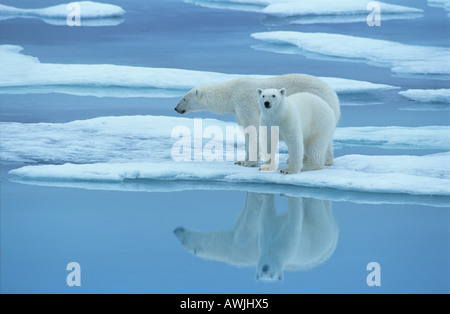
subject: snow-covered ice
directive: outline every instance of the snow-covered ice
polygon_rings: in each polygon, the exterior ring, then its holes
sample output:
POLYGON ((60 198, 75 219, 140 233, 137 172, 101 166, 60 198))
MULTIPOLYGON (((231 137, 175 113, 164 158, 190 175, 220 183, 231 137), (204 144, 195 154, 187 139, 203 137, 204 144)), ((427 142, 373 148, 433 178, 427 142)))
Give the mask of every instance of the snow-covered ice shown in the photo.
POLYGON ((403 96, 408 98, 414 101, 425 103, 433 103, 450 104, 450 89, 438 89, 434 90, 430 89, 409 89, 409 90, 398 92, 403 96))
POLYGON ((264 50, 281 53, 297 53, 310 58, 321 59, 327 59, 350 62, 365 62, 372 65, 390 68, 393 73, 400 76, 442 79, 448 79, 450 75, 450 48, 443 47, 421 46, 410 45, 384 40, 357 37, 346 35, 323 33, 308 33, 288 31, 277 31, 275 32, 264 32, 251 34, 254 39, 264 41, 264 44, 254 45, 255 49, 264 50))
POLYGON ((435 149, 450 150, 450 126, 434 126, 412 127, 400 127, 396 126, 380 127, 345 127, 336 129, 334 139, 334 144, 335 148, 354 146, 371 146, 390 149, 435 149))
MULTIPOLYGON (((324 23, 342 23, 361 22, 366 23, 366 18, 371 11, 366 8, 368 3, 357 0, 346 0, 340 1, 319 0, 315 1, 289 1, 279 2, 271 4, 262 10, 262 13, 278 18, 279 22, 286 20, 290 23, 301 24, 324 23)), ((383 16, 383 21, 398 19, 417 18, 423 16, 423 10, 415 8, 390 4, 382 2, 377 2, 381 8, 383 16)))
MULTIPOLYGON (((207 84, 219 83, 241 77, 242 75, 178 69, 143 67, 124 66, 104 64, 61 64, 41 63, 39 59, 22 53, 23 47, 11 45, 0 45, 0 94, 23 93, 48 93, 55 92, 76 95, 106 97, 180 97, 195 86, 207 84)), ((366 93, 396 89, 394 86, 347 79, 324 77, 323 80, 331 85, 338 94, 366 93)), ((257 78, 266 78, 270 76, 254 75, 247 76, 257 78)))
POLYGON ((131 180, 196 181, 221 182, 230 183, 277 184, 293 186, 335 189, 349 191, 419 195, 450 196, 450 152, 423 156, 377 156, 349 155, 337 158, 334 165, 319 171, 304 172, 294 175, 284 175, 277 173, 264 173, 255 168, 246 168, 237 166, 229 162, 147 162, 77 164, 27 166, 11 171, 10 174, 18 176, 22 179, 34 180, 69 181, 122 182, 131 180))
MULTIPOLYGON (((200 134, 194 130, 194 120, 189 118, 157 116, 124 116, 120 117, 105 117, 62 123, 27 123, 5 122, 0 123, 0 135, 1 161, 36 163, 51 163, 55 164, 70 163, 126 162, 135 161, 166 161, 171 159, 171 148, 178 138, 171 138, 172 130, 178 126, 184 126, 190 129, 192 136, 203 137, 203 131, 210 126, 218 126, 225 135, 227 127, 236 127, 237 123, 220 121, 215 119, 202 119, 202 128, 200 134)), ((450 150, 450 126, 427 126, 425 127, 347 127, 337 128, 334 137, 334 145, 336 149, 354 146, 362 146, 379 147, 387 149, 431 149, 450 150)), ((281 144, 280 151, 284 154, 287 150, 285 146, 281 144)), ((235 146, 243 147, 244 143, 242 138, 235 146)), ((205 137, 202 144, 207 143, 212 140, 205 137)))
POLYGON ((256 12, 260 12, 271 3, 274 3, 286 1, 287 0, 183 0, 184 2, 193 4, 209 8, 218 9, 236 10, 245 11, 256 12))
MULTIPOLYGON (((247 11, 263 13, 270 17, 263 22, 268 24, 291 23, 302 24, 325 23, 337 23, 366 22, 366 17, 371 11, 367 9, 368 2, 363 2, 359 0, 343 0, 339 1, 327 0, 306 1, 288 0, 184 0, 184 2, 190 3, 210 8, 247 11)), ((410 7, 390 4, 383 2, 379 2, 383 13, 383 20, 415 18, 423 16, 423 10, 410 7)))
MULTIPOLYGON (((125 11, 120 7, 116 5, 87 1, 80 1, 76 4, 79 4, 80 12, 81 26, 110 26, 117 25, 123 22, 123 16, 125 15, 125 11)), ((68 3, 39 9, 25 9, 8 6, 0 4, 0 20, 3 20, 13 18, 38 18, 49 24, 56 25, 67 25, 67 18, 71 11, 68 7, 68 3)))
MULTIPOLYGON (((337 158, 333 166, 320 171, 306 172, 296 175, 286 176, 275 173, 261 173, 256 169, 250 169, 236 166, 231 162, 214 161, 210 162, 174 162, 171 157, 171 149, 177 138, 171 138, 171 132, 174 127, 183 125, 193 130, 191 135, 201 138, 204 134, 196 134, 194 128, 194 120, 185 118, 146 116, 128 116, 124 117, 105 117, 67 123, 1 123, 1 141, 2 161, 27 162, 53 165, 39 165, 23 167, 10 173, 27 180, 98 181, 108 181, 119 182, 139 179, 172 181, 177 180, 186 180, 235 183, 283 184, 293 186, 329 188, 350 191, 420 195, 450 195, 450 152, 423 156, 374 156, 350 155, 337 158)), ((450 149, 450 127, 393 128, 373 127, 337 128, 335 139, 337 146, 360 145, 375 146, 387 148, 427 148, 450 149)), ((201 131, 214 124, 222 129, 236 124, 212 119, 203 119, 201 131)), ((285 163, 286 153, 280 152, 281 163, 285 163)), ((203 145, 211 140, 203 138, 203 145)), ((242 139, 237 145, 244 144, 242 139)), ((216 144, 223 145, 223 141, 216 144)))
MULTIPOLYGON (((186 126, 194 132, 194 120, 188 118, 156 116, 123 116, 121 117, 103 117, 66 123, 0 123, 1 155, 2 161, 10 161, 42 163, 86 163, 139 161, 148 160, 159 161, 171 159, 171 149, 176 140, 171 138, 171 132, 177 126, 186 126)), ((235 126, 235 123, 228 123, 213 119, 202 119, 202 127, 206 128, 211 125, 217 125, 225 129, 227 125, 235 126)))
MULTIPOLYGON (((362 14, 365 22, 365 17, 368 15, 369 10, 367 10, 367 3, 359 0, 342 0, 338 2, 327 0, 317 0, 313 2, 287 0, 283 1, 277 1, 267 6, 262 12, 268 14, 279 16, 311 15, 330 15, 353 14, 355 15, 362 14)), ((382 8, 383 14, 404 13, 422 13, 423 10, 415 8, 389 4, 382 2, 378 2, 382 8)))

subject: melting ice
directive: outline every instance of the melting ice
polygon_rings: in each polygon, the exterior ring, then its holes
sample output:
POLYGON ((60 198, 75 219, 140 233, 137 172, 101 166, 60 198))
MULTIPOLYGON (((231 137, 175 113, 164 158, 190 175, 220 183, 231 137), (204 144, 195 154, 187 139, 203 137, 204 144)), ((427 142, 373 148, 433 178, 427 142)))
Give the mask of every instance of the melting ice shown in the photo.
MULTIPOLYGON (((304 172, 297 175, 286 176, 275 173, 262 173, 257 170, 236 166, 231 162, 174 162, 171 158, 170 152, 175 139, 171 137, 171 131, 175 126, 184 125, 193 129, 193 119, 150 116, 130 116, 128 117, 105 117, 67 123, 1 123, 1 141, 2 161, 45 163, 54 164, 22 167, 10 173, 25 179, 103 181, 117 181, 141 179, 162 180, 184 180, 245 183, 271 183, 311 187, 322 187, 354 191, 386 193, 400 193, 418 195, 450 195, 450 153, 445 153, 421 156, 375 156, 349 155, 337 158, 333 166, 320 171, 304 172)), ((434 127, 408 128, 398 127, 384 128, 380 127, 338 128, 335 137, 336 147, 358 145, 375 146, 387 148, 428 148, 449 150, 450 127, 434 127)), ((223 129, 234 124, 212 119, 205 119, 202 126, 217 125, 223 129)), ((281 147, 280 161, 286 161, 285 148, 281 147)), ((223 145, 222 141, 214 145, 223 145)), ((205 138, 204 143, 210 140, 205 138)))
MULTIPOLYGON (((366 22, 366 17, 370 12, 367 8, 368 2, 363 2, 359 0, 343 0, 339 1, 327 0, 306 1, 288 0, 184 0, 184 2, 190 3, 210 8, 249 11, 263 13, 268 16, 264 23, 269 24, 283 24, 290 23, 301 24, 324 23, 337 23, 366 22)), ((417 18, 423 16, 423 10, 415 8, 378 2, 381 6, 383 11, 383 20, 417 18)))
MULTIPOLYGON (((76 3, 80 6, 80 12, 81 26, 110 26, 117 25, 123 22, 123 16, 125 15, 125 11, 120 7, 115 5, 100 3, 89 1, 81 1, 76 3)), ((71 11, 67 4, 63 4, 39 9, 27 9, 17 8, 0 4, 0 20, 15 18, 38 18, 49 24, 56 25, 67 25, 67 18, 71 11)))
POLYGON ((280 53, 298 53, 310 58, 321 59, 327 59, 350 62, 365 62, 371 65, 386 67, 390 68, 393 73, 400 76, 442 79, 450 79, 450 48, 443 47, 421 46, 408 45, 390 41, 350 36, 346 35, 322 33, 307 33, 287 31, 277 31, 275 32, 264 32, 251 34, 253 38, 264 41, 264 44, 254 46, 255 49, 264 50, 280 53))
MULTIPOLYGON (((56 92, 74 95, 89 95, 101 97, 180 97, 195 86, 209 84, 219 83, 241 77, 243 75, 177 69, 107 65, 59 64, 41 63, 39 59, 22 53, 23 47, 11 45, 0 45, 0 94, 23 93, 47 93, 56 92)), ((326 77, 322 79, 333 87, 338 94, 367 93, 383 90, 392 90, 398 87, 387 85, 347 79, 326 77)), ((254 75, 247 75, 254 78, 266 78, 270 76, 254 75)))

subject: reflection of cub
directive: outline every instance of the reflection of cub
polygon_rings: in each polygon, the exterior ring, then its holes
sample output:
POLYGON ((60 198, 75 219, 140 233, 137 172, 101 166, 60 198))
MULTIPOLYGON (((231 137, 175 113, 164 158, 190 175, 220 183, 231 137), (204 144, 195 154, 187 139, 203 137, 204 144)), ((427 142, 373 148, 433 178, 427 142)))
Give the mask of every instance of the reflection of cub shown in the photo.
POLYGON ((238 266, 244 266, 257 265, 256 278, 262 280, 283 280, 283 270, 303 270, 314 267, 328 259, 334 251, 337 243, 338 229, 331 212, 331 202, 322 200, 288 197, 288 210, 285 214, 277 215, 274 200, 274 195, 247 193, 244 209, 238 218, 234 229, 230 231, 196 232, 180 227, 175 229, 174 233, 186 249, 200 257, 226 262, 238 266))

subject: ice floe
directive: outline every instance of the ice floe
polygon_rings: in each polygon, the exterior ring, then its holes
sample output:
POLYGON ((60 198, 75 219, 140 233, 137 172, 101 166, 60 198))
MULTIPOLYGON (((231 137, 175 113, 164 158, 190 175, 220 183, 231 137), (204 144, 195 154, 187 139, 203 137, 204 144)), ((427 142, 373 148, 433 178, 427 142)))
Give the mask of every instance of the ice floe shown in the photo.
MULTIPOLYGON (((57 164, 70 162, 75 163, 117 162, 152 160, 159 161, 171 159, 171 149, 176 140, 171 138, 171 131, 178 126, 183 126, 189 128, 194 136, 194 120, 186 118, 157 116, 123 116, 121 117, 103 117, 66 123, 0 123, 1 155, 2 161, 13 161, 31 163, 50 163, 57 164)), ((202 127, 206 128, 211 125, 216 125, 225 129, 229 125, 235 126, 235 123, 228 123, 213 119, 202 119, 202 127)))
MULTIPOLYGON (((123 182, 125 180, 185 180, 222 183, 257 184, 281 184, 299 187, 317 187, 359 192, 394 193, 417 195, 450 195, 450 153, 445 153, 421 156, 375 156, 349 155, 337 158, 333 166, 320 171, 305 172, 298 175, 286 176, 275 173, 261 173, 257 170, 236 166, 232 162, 208 161, 197 162, 193 161, 175 162, 171 156, 171 149, 177 138, 172 138, 173 127, 184 126, 192 130, 193 139, 201 139, 203 143, 200 149, 212 139, 206 139, 203 131, 209 126, 216 126, 222 129, 236 124, 212 119, 203 119, 199 135, 195 130, 195 120, 183 118, 144 116, 129 116, 127 117, 105 117, 67 123, 39 123, 35 124, 15 123, 1 123, 1 152, 2 162, 8 161, 36 163, 41 165, 27 166, 10 172, 24 180, 34 180, 123 182)), ((379 128, 363 127, 361 128, 337 128, 335 139, 337 146, 361 145, 402 148, 432 148, 449 149, 449 127, 400 128, 379 128)), ((235 143, 242 151, 244 138, 235 143)), ((285 163, 286 153, 280 152, 281 163, 285 163)), ((223 139, 214 145, 224 145, 223 139)))
POLYGON ((263 44, 255 45, 255 49, 281 53, 301 54, 309 58, 333 60, 351 62, 363 62, 372 65, 390 68, 393 73, 399 76, 442 79, 450 79, 450 48, 443 47, 421 46, 408 45, 390 41, 350 36, 346 35, 323 33, 309 33, 286 31, 277 31, 275 32, 264 32, 251 34, 253 38, 263 41, 263 44))
POLYGON ((315 188, 281 184, 262 184, 231 182, 214 182, 206 180, 190 181, 192 180, 157 180, 145 179, 141 180, 137 179, 133 180, 116 181, 56 180, 23 178, 13 175, 10 180, 17 183, 36 186, 67 188, 73 188, 91 190, 120 191, 131 192, 169 193, 185 191, 240 191, 271 194, 279 194, 296 197, 309 197, 323 200, 342 201, 350 202, 360 204, 402 204, 421 205, 437 207, 450 207, 450 196, 413 195, 405 194, 360 192, 362 191, 339 190, 323 187, 315 188))
MULTIPOLYGON (((328 0, 318 0, 316 1, 291 1, 279 2, 271 4, 262 10, 262 13, 269 15, 271 18, 266 19, 265 23, 274 23, 279 24, 287 23, 302 24, 325 23, 342 23, 361 22, 366 23, 367 15, 372 12, 367 7, 368 3, 357 0, 332 1, 328 0)), ((377 2, 382 12, 383 21, 395 19, 402 19, 417 18, 423 16, 423 10, 409 7, 390 4, 382 2, 377 2)))
MULTIPOLYGON (((269 17, 263 23, 270 24, 283 24, 290 23, 301 24, 324 23, 337 23, 366 22, 367 15, 372 11, 367 9, 368 2, 363 2, 359 0, 342 0, 337 2, 332 0, 302 1, 292 0, 192 0, 184 0, 184 2, 198 5, 210 8, 247 11, 263 13, 269 17)), ((383 20, 414 18, 423 16, 423 10, 415 8, 379 2, 383 13, 383 20)))
MULTIPOLYGON (((87 1, 74 2, 78 7, 80 11, 80 26, 113 26, 122 23, 125 12, 122 8, 116 5, 87 1)), ((74 11, 73 3, 69 3, 38 9, 23 9, 4 5, 0 5, 0 20, 15 18, 38 18, 49 24, 56 25, 67 25, 67 20, 70 13, 74 11)))
MULTIPOLYGON (((0 45, 0 94, 29 93, 49 93, 54 92, 74 95, 106 97, 180 97, 195 86, 208 84, 219 83, 241 77, 243 75, 165 68, 139 67, 102 64, 87 65, 83 64, 63 64, 41 63, 39 59, 22 53, 23 47, 11 45, 0 45)), ((326 77, 322 79, 331 85, 339 94, 368 93, 383 90, 395 89, 398 87, 382 84, 378 84, 362 81, 326 77)), ((266 78, 269 76, 255 75, 247 75, 256 78, 266 78)))
MULTIPOLYGON (((377 156, 349 155, 336 158, 334 165, 320 171, 304 172, 297 175, 287 176, 276 173, 261 173, 255 168, 251 169, 237 166, 228 161, 174 162, 170 151, 178 138, 172 136, 172 130, 177 127, 187 127, 191 132, 193 157, 195 153, 195 141, 200 140, 202 150, 209 143, 225 146, 224 151, 237 148, 243 153, 244 138, 237 137, 237 142, 229 145, 222 139, 205 137, 205 130, 212 125, 226 132, 227 127, 233 127, 237 124, 213 119, 202 119, 202 127, 198 134, 195 129, 195 119, 154 116, 124 116, 120 117, 106 117, 62 123, 0 123, 1 162, 28 163, 34 164, 11 171, 12 179, 22 183, 95 189, 138 191, 168 191, 197 189, 201 190, 216 189, 241 190, 265 193, 281 193, 297 196, 305 196, 365 203, 417 203, 438 206, 450 205, 450 152, 421 156, 377 156), (374 192, 384 194, 377 197, 371 196, 374 192)), ((335 148, 359 145, 401 149, 450 149, 450 127, 438 126, 413 128, 397 127, 375 127, 337 128, 335 135, 335 148)), ((280 159, 283 167, 286 161, 286 146, 280 148, 280 159)))
POLYGON ((238 10, 243 11, 256 12, 260 12, 271 3, 278 2, 283 2, 280 0, 182 0, 186 3, 189 3, 197 5, 208 8, 217 9, 238 10))
MULTIPOLYGON (((214 119, 201 119, 201 126, 196 130, 197 125, 194 119, 178 117, 152 116, 123 116, 121 117, 105 117, 62 123, 27 123, 5 122, 0 123, 0 145, 2 161, 42 164, 84 163, 147 161, 164 161, 171 160, 171 149, 180 136, 172 136, 172 130, 177 127, 189 128, 191 137, 202 140, 202 147, 212 140, 216 140, 215 145, 222 145, 225 160, 228 146, 224 146, 226 138, 211 138, 204 135, 206 129, 211 126, 218 127, 225 136, 228 127, 233 128, 238 124, 231 122, 225 122, 214 119)), ((340 127, 336 129, 334 137, 334 145, 336 149, 345 147, 358 146, 380 147, 386 149, 429 149, 450 150, 450 126, 427 126, 425 127, 340 127)), ((237 137, 237 141, 230 143, 231 149, 237 148, 243 150, 244 139, 237 137)), ((280 149, 282 155, 287 152, 286 147, 281 144, 280 149)))
POLYGON ((398 92, 403 96, 408 98, 414 101, 425 103, 431 103, 450 104, 450 89, 438 89, 434 90, 430 89, 411 89, 409 90, 398 92))
POLYGON ((295 175, 284 175, 277 173, 264 173, 255 168, 246 168, 237 166, 229 162, 142 162, 52 165, 28 166, 13 170, 9 174, 28 180, 66 181, 122 182, 135 180, 190 181, 206 181, 214 183, 274 184, 303 187, 335 189, 339 190, 377 193, 446 196, 450 196, 450 152, 423 156, 378 156, 348 155, 336 158, 334 166, 318 171, 303 172, 295 175))
POLYGON ((396 126, 380 127, 368 127, 351 127, 337 128, 334 138, 334 144, 335 148, 354 146, 371 146, 390 149, 435 149, 450 150, 450 126, 434 126, 412 127, 400 127, 396 126))
POLYGON ((448 15, 450 18, 450 0, 427 0, 428 6, 433 7, 443 8, 445 11, 449 12, 448 15))

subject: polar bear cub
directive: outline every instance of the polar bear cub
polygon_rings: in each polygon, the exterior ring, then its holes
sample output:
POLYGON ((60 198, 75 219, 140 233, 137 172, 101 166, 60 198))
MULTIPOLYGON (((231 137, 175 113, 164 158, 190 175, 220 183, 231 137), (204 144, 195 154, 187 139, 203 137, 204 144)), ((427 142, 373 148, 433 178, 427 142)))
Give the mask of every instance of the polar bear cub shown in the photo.
POLYGON ((261 136, 261 141, 267 144, 267 149, 262 150, 264 164, 260 168, 261 171, 275 171, 277 167, 274 158, 278 145, 278 138, 273 139, 271 135, 271 127, 278 127, 279 135, 279 140, 283 140, 287 144, 289 155, 288 168, 280 171, 281 173, 288 174, 298 173, 303 170, 318 170, 324 167, 327 155, 327 151, 330 145, 336 125, 336 120, 334 112, 324 100, 313 94, 305 92, 295 94, 288 96, 285 88, 280 90, 276 89, 258 89, 259 98, 258 103, 260 111, 260 126, 267 126, 267 134, 261 136))

